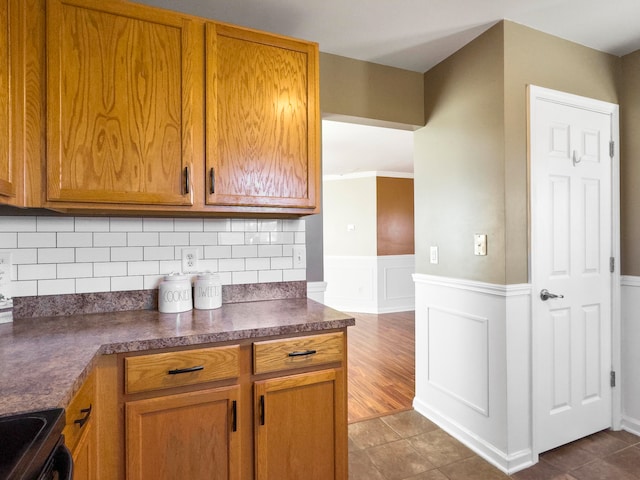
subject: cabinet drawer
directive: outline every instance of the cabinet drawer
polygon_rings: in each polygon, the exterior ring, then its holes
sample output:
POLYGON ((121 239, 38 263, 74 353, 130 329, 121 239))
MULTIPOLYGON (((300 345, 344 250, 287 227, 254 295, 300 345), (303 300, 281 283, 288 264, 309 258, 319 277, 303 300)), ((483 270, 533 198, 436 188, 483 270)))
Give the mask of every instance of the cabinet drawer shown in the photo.
POLYGON ((92 373, 87 379, 65 410, 66 418, 66 423, 63 431, 66 446, 73 452, 82 434, 90 425, 93 420, 92 416, 96 414, 95 409, 96 388, 95 373, 92 373))
POLYGON ((216 347, 192 350, 161 353, 125 358, 125 393, 135 393, 201 383, 239 377, 239 357, 240 349, 238 345, 223 347, 216 347))
POLYGON ((343 361, 344 348, 343 333, 332 333, 267 341, 254 343, 254 373, 258 374, 308 366, 312 366, 343 361))

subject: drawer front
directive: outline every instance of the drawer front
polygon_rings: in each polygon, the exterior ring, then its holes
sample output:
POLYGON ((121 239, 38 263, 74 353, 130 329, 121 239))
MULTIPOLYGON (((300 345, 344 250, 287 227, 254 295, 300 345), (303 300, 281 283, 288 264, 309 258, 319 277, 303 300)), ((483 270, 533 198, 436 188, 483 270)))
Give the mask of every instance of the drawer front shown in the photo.
POLYGON ((222 347, 216 347, 192 350, 161 353, 125 358, 125 393, 136 393, 195 384, 238 377, 240 349, 238 345, 222 347))
POLYGON ((254 343, 254 373, 258 374, 303 367, 313 366, 342 361, 344 353, 344 342, 342 333, 333 333, 274 340, 254 343))
POLYGON ((87 379, 65 410, 66 418, 66 423, 63 431, 66 446, 73 452, 83 432, 88 428, 93 419, 92 417, 96 414, 95 408, 96 392, 96 386, 95 375, 93 372, 87 379))

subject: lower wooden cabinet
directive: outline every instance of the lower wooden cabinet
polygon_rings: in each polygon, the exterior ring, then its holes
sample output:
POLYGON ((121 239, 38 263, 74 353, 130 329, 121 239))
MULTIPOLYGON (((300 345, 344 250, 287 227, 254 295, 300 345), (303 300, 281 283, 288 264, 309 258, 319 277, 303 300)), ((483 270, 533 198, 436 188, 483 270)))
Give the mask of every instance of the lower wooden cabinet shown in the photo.
POLYGON ((346 428, 343 398, 345 394, 344 375, 342 369, 329 369, 316 372, 280 377, 256 382, 254 386, 257 420, 255 425, 256 445, 256 480, 302 479, 313 480, 347 479, 347 467, 344 453, 348 450, 344 435, 346 428))
POLYGON ((96 414, 98 408, 96 390, 96 373, 94 372, 88 378, 72 400, 66 410, 66 424, 63 431, 66 446, 70 449, 74 462, 74 480, 93 480, 98 478, 97 467, 97 453, 98 447, 97 443, 96 414))
POLYGON ((200 480, 211 479, 238 480, 240 464, 240 439, 238 431, 240 427, 237 411, 239 399, 239 386, 229 386, 127 402, 125 406, 126 416, 126 479, 131 480, 172 480, 179 479, 200 480))

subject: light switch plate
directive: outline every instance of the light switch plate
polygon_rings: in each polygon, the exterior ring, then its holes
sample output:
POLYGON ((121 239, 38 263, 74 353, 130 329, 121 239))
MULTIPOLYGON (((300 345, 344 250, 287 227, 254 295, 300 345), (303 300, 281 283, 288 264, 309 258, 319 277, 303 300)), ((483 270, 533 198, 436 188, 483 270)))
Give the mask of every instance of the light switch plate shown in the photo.
POLYGON ((438 247, 436 246, 431 246, 430 249, 430 263, 433 264, 438 264, 439 262, 439 256, 438 247))
MULTIPOLYGON (((0 293, 3 293, 5 289, 2 287, 10 285, 11 280, 11 276, 12 262, 11 253, 7 252, 2 252, 0 255, 0 293)), ((6 290, 9 290, 7 286, 6 290)))
POLYGON ((306 247, 301 245, 293 246, 293 268, 306 268, 306 247))
POLYGON ((487 256, 487 234, 474 234, 474 255, 479 256, 487 256))

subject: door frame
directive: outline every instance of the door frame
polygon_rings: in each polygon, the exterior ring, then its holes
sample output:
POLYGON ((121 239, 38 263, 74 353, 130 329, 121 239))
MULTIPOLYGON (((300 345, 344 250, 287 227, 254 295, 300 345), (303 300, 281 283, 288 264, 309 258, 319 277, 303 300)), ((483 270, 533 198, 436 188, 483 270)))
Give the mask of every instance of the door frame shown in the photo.
POLYGON ((527 89, 527 158, 529 214, 528 220, 529 230, 529 282, 532 286, 531 305, 531 380, 531 398, 532 418, 531 431, 532 453, 536 459, 539 453, 537 425, 538 399, 536 388, 538 384, 540 372, 537 371, 536 366, 539 354, 536 350, 536 337, 534 304, 537 292, 533 290, 535 274, 534 268, 537 251, 533 241, 535 229, 532 219, 536 203, 536 190, 532 182, 534 177, 532 173, 533 164, 531 152, 537 118, 537 100, 543 100, 611 115, 611 138, 614 142, 611 171, 611 224, 612 228, 611 237, 612 256, 615 262, 615 268, 611 278, 611 369, 616 372, 616 385, 611 392, 611 427, 616 430, 621 428, 621 390, 623 386, 621 376, 621 321, 620 304, 621 300, 620 289, 621 268, 620 259, 620 165, 619 106, 611 103, 528 84, 527 89))

